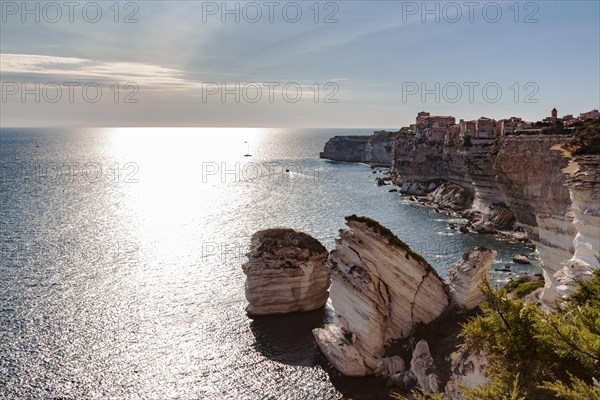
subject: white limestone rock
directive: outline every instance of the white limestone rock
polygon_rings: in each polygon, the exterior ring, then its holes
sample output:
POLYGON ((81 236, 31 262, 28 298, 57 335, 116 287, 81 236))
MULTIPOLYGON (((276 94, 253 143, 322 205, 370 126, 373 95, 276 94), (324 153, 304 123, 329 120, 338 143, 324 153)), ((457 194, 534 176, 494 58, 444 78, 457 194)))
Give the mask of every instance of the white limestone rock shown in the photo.
POLYGON ((577 290, 579 281, 593 278, 593 269, 598 268, 598 261, 596 257, 600 252, 600 155, 573 156, 568 166, 563 171, 568 177, 565 185, 568 189, 572 203, 571 212, 573 216, 573 224, 577 232, 573 242, 575 251, 572 258, 562 263, 561 268, 553 276, 560 301, 577 290))
POLYGON ((461 387, 464 386, 472 388, 476 388, 485 383, 489 380, 487 373, 488 362, 484 355, 480 353, 465 353, 458 351, 451 354, 449 358, 451 371, 450 379, 445 388, 445 393, 448 398, 454 400, 463 399, 461 387))
POLYGON ((394 385, 399 386, 403 380, 404 375, 403 375, 406 370, 405 362, 402 357, 398 356, 388 357, 382 358, 377 361, 377 367, 374 372, 375 375, 389 381, 394 385))
POLYGON ((266 315, 315 310, 324 306, 328 298, 328 289, 330 282, 330 275, 326 265, 328 253, 324 246, 316 239, 306 234, 289 229, 268 229, 256 233, 252 236, 250 250, 247 255, 248 260, 243 266, 243 270, 246 275, 245 292, 249 304, 247 311, 249 315, 266 315))
POLYGON ((365 376, 371 374, 371 367, 367 366, 363 356, 355 346, 352 340, 352 335, 339 326, 329 324, 321 329, 314 329, 313 333, 321 351, 332 363, 336 369, 346 376, 355 377, 365 376))
POLYGON ((419 387, 426 391, 437 393, 439 389, 439 378, 436 372, 435 364, 430 352, 428 344, 425 340, 420 340, 413 351, 411 362, 411 367, 410 371, 413 373, 417 380, 419 387))
POLYGON ((460 185, 450 182, 445 182, 426 197, 426 200, 431 203, 435 204, 444 209, 455 210, 453 211, 463 210, 471 206, 473 198, 471 193, 460 185))
POLYGON ((553 275, 561 268, 561 263, 571 258, 574 254, 573 239, 577 232, 572 222, 573 214, 569 211, 572 203, 568 189, 565 185, 567 178, 561 171, 567 166, 568 162, 559 148, 570 139, 564 135, 502 136, 497 145, 497 152, 494 159, 494 169, 498 185, 507 204, 525 230, 529 239, 536 245, 545 281, 545 286, 541 299, 543 305, 548 306, 554 305, 558 298, 557 283, 553 275))
POLYGON ((480 289, 483 284, 489 280, 489 272, 492 264, 497 254, 495 250, 480 247, 464 254, 461 259, 452 265, 449 270, 447 283, 449 290, 451 301, 451 305, 457 309, 467 311, 472 309, 479 305, 483 299, 483 295, 480 289))
POLYGON ((340 231, 340 238, 336 240, 336 249, 330 253, 329 263, 332 279, 330 296, 335 312, 333 324, 336 328, 328 327, 313 330, 319 346, 328 359, 344 374, 350 376, 362 376, 372 374, 378 368, 377 362, 384 354, 384 346, 389 340, 408 337, 418 322, 429 323, 442 314, 449 302, 444 284, 435 271, 422 257, 415 253, 388 230, 374 221, 360 217, 352 216, 347 218, 348 229, 340 231), (347 360, 357 358, 356 354, 360 355, 359 367, 347 365, 347 360), (352 337, 352 341, 342 339, 352 337))
POLYGON ((513 262, 520 264, 530 264, 530 260, 529 259, 526 255, 520 254, 521 255, 517 255, 512 258, 513 262))

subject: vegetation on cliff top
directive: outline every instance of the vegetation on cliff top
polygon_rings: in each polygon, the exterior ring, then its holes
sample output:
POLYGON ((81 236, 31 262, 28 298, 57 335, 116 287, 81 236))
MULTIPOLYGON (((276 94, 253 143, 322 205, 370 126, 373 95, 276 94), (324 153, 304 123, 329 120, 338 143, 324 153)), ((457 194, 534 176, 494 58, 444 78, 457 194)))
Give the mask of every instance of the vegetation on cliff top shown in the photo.
POLYGON ((398 247, 404 250, 411 256, 416 260, 421 263, 426 265, 427 267, 432 268, 423 257, 419 254, 415 252, 405 243, 396 236, 394 235, 392 231, 378 223, 378 222, 368 217, 358 216, 354 214, 346 217, 346 221, 354 221, 358 222, 363 223, 376 233, 388 239, 389 243, 398 247))
POLYGON ((321 254, 328 254, 327 249, 316 239, 305 233, 286 228, 273 228, 260 231, 255 233, 252 238, 252 241, 258 243, 258 252, 262 254, 263 253, 276 254, 278 250, 284 247, 296 247, 309 250, 310 255, 321 254))
POLYGON ((575 155, 600 154, 600 119, 596 119, 596 120, 589 122, 575 128, 575 132, 572 139, 565 147, 575 155))
MULTIPOLYGON (((483 315, 477 316, 464 325, 461 334, 464 340, 463 351, 481 351, 486 354, 489 364, 488 373, 491 381, 475 389, 464 387, 463 395, 466 400, 540 400, 555 399, 578 400, 600 400, 600 269, 596 269, 592 279, 581 283, 580 289, 568 298, 565 306, 549 314, 532 304, 526 304, 521 300, 510 300, 506 288, 495 290, 488 286, 483 288, 485 300, 482 304, 483 315)), ((415 400, 443 400, 446 396, 418 391, 413 394, 415 400)))
POLYGON ((534 281, 531 277, 527 276, 510 281, 505 287, 508 293, 520 299, 540 288, 544 287, 545 283, 544 279, 535 279, 534 281))

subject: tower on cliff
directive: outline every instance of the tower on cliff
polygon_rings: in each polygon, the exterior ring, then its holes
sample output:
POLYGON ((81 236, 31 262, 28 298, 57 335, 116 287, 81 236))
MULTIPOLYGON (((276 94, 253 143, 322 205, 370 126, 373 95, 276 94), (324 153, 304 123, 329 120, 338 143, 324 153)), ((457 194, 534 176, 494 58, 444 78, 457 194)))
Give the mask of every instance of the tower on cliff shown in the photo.
POLYGON ((551 112, 551 115, 552 119, 556 121, 558 117, 556 116, 558 116, 557 109, 555 108, 553 108, 551 112))

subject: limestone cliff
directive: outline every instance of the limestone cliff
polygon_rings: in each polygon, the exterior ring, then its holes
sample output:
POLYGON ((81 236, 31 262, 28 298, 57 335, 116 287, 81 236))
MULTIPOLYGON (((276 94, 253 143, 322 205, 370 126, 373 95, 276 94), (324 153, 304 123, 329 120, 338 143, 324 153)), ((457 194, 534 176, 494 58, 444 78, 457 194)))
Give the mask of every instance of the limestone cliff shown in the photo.
POLYGON ((516 220, 525 230, 528 237, 537 247, 546 284, 541 300, 547 305, 555 305, 559 295, 565 295, 574 289, 573 280, 586 275, 589 268, 585 265, 594 265, 593 253, 598 251, 599 222, 597 218, 600 176, 591 172, 598 169, 598 155, 572 156, 563 154, 561 147, 571 140, 571 135, 525 135, 500 137, 493 146, 489 143, 482 143, 467 147, 435 144, 416 139, 413 134, 398 135, 394 148, 391 172, 394 184, 401 185, 400 192, 418 195, 429 194, 423 200, 440 208, 454 211, 469 208, 481 219, 470 226, 472 230, 483 233, 513 229, 516 220), (579 245, 581 257, 573 254, 579 245), (450 181, 440 185, 435 180, 450 181), (570 161, 570 168, 563 173, 570 161))
POLYGON ((423 141, 410 134, 398 135, 394 148, 391 175, 394 183, 401 186, 401 193, 420 195, 424 195, 432 191, 436 191, 427 201, 449 210, 470 209, 481 215, 482 224, 489 220, 495 229, 510 229, 514 220, 510 215, 510 211, 503 207, 503 197, 496 182, 491 153, 492 143, 482 143, 463 147, 453 144, 445 145, 423 141), (501 209, 509 211, 502 214, 502 220, 498 222, 494 216, 494 211, 501 209), (430 183, 437 180, 449 181, 453 185, 442 185, 430 183), (455 195, 460 191, 460 199, 455 200, 455 195))
POLYGON ((571 258, 574 252, 573 241, 577 232, 573 223, 573 215, 569 211, 571 207, 571 200, 569 190, 565 185, 567 178, 561 171, 568 165, 568 160, 563 157, 559 147, 567 142, 571 137, 562 135, 523 135, 502 137, 497 144, 494 161, 494 170, 497 175, 498 185, 506 202, 527 233, 528 237, 537 247, 546 285, 541 300, 548 305, 554 303, 558 295, 556 289, 557 283, 553 275, 561 268, 561 263, 571 258))
POLYGON ((568 189, 572 205, 571 209, 574 226, 577 232, 573 241, 574 251, 572 258, 562 263, 561 268, 554 276, 557 283, 556 292, 563 298, 573 293, 577 287, 577 281, 592 278, 591 269, 599 267, 597 257, 600 253, 600 155, 574 155, 566 151, 566 155, 570 161, 568 167, 563 170, 566 175, 565 185, 568 189))
POLYGON ((401 187, 404 183, 423 182, 447 177, 447 165, 443 158, 443 146, 436 144, 430 144, 418 139, 412 134, 405 133, 398 135, 393 148, 392 173, 393 182, 401 187))
POLYGON ((372 164, 391 166, 392 160, 392 153, 393 147, 397 133, 395 132, 379 131, 374 133, 369 139, 365 147, 365 162, 372 164))
POLYGON ((320 158, 328 159, 336 161, 353 162, 363 162, 371 164, 390 166, 392 159, 392 150, 396 134, 395 132, 377 131, 373 136, 336 136, 332 138, 325 144, 324 151, 320 153, 320 158))
POLYGON ((310 311, 323 307, 327 301, 330 276, 326 266, 326 262, 328 255, 326 248, 316 239, 304 233, 295 231, 291 229, 268 229, 254 234, 251 239, 250 250, 248 254, 248 260, 243 266, 243 270, 246 275, 246 282, 245 287, 246 297, 249 302, 247 309, 248 315, 262 315, 279 314, 303 311, 310 311))
POLYGON ((324 151, 320 153, 320 158, 328 159, 336 161, 353 162, 364 162, 366 158, 366 146, 370 136, 336 136, 332 138, 325 144, 324 151))

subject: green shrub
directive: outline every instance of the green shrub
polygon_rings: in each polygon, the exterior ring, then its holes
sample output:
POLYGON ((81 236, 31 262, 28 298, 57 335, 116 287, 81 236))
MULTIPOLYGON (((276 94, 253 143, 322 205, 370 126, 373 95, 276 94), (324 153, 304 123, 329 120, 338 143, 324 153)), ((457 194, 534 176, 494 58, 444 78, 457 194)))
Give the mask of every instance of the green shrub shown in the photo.
POLYGON ((567 300, 566 306, 552 313, 548 313, 531 304, 526 304, 521 300, 510 300, 505 289, 493 290, 488 286, 484 288, 485 301, 482 305, 483 315, 474 318, 464 325, 462 335, 465 341, 463 349, 467 351, 483 351, 487 356, 489 363, 488 371, 491 381, 479 388, 464 391, 468 400, 500 398, 508 393, 515 393, 527 399, 570 399, 568 393, 576 393, 578 399, 593 399, 593 393, 597 393, 600 376, 600 270, 595 270, 593 279, 581 283, 581 288, 567 300))
POLYGON ((543 279, 533 280, 527 277, 523 277, 512 281, 507 284, 506 288, 509 293, 516 297, 520 299, 540 288, 544 287, 545 282, 543 279))
POLYGON ((596 154, 600 154, 600 120, 596 120, 587 123, 582 127, 577 127, 573 138, 567 146, 575 155, 596 154))
MULTIPOLYGON (((527 304, 519 299, 511 299, 506 288, 493 289, 488 285, 482 288, 485 298, 481 306, 483 313, 471 319, 463 325, 461 335, 464 340, 463 352, 485 352, 489 365, 487 370, 490 381, 477 388, 462 388, 464 400, 544 400, 553 399, 576 400, 600 400, 600 269, 594 269, 592 279, 580 283, 580 288, 567 299, 564 306, 549 313, 532 304, 527 304)), ((425 393, 420 390, 412 393, 415 400, 442 400, 444 396, 425 393)), ((511 283, 512 287, 524 291, 529 290, 531 285, 542 281, 533 282, 522 280, 511 283)), ((404 396, 394 398, 408 400, 404 396)))

